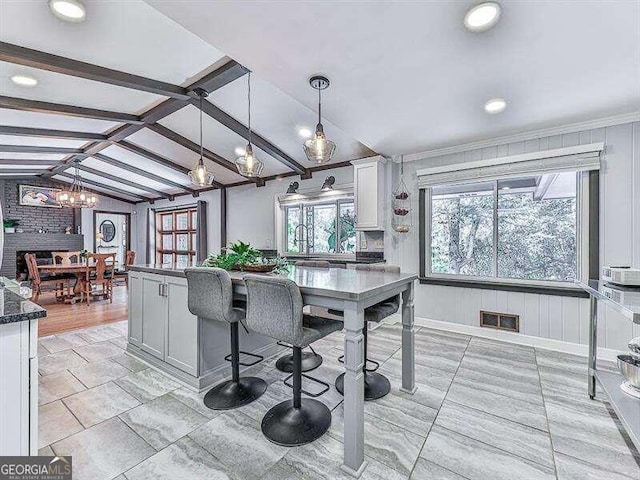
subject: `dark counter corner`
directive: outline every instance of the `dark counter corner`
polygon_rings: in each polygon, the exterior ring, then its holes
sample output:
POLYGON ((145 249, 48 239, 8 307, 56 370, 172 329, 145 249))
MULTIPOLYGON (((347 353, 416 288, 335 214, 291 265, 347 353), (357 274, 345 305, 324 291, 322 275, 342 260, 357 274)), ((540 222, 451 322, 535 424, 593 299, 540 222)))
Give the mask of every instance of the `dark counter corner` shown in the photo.
POLYGON ((45 317, 47 314, 46 310, 34 303, 5 288, 0 288, 0 304, 2 308, 0 316, 0 324, 4 324, 20 322, 45 317))

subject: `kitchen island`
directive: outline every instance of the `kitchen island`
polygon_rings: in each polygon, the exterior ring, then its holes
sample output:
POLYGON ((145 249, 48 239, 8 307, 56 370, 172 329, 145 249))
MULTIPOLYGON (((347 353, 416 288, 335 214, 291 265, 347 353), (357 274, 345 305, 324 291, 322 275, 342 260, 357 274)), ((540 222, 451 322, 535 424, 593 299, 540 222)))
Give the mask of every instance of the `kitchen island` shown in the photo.
POLYGON ((20 295, 20 286, 14 281, 0 277, 0 406, 0 456, 13 456, 38 455, 38 363, 37 352, 38 330, 38 319, 46 316, 46 310, 20 295))
MULTIPOLYGON (((364 365, 364 309, 398 294, 402 295, 402 390, 412 394, 415 390, 414 353, 414 283, 418 275, 410 274, 331 268, 292 267, 285 275, 299 286, 305 304, 343 311, 345 331, 344 430, 344 470, 354 476, 359 477, 366 465, 364 454, 364 378, 362 370, 364 365)), ((189 374, 201 389, 229 375, 229 369, 223 360, 229 351, 227 326, 195 318, 187 311, 187 289, 184 269, 169 265, 138 265, 130 267, 129 280, 130 306, 128 351, 182 380, 189 374)), ((247 334, 240 340, 241 350, 268 356, 270 349, 276 350, 275 341, 255 334, 247 334)), ((234 297, 244 297, 246 293, 243 278, 245 272, 231 271, 234 297)))

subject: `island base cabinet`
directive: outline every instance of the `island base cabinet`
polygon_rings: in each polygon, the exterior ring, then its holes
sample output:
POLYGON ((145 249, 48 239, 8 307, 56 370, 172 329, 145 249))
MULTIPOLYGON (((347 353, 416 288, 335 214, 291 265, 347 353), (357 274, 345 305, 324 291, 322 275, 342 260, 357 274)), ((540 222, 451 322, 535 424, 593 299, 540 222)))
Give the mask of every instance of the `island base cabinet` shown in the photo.
POLYGON ((188 292, 186 279, 140 272, 130 272, 129 277, 129 343, 170 365, 192 375, 198 375, 198 319, 189 312, 187 301, 188 292))

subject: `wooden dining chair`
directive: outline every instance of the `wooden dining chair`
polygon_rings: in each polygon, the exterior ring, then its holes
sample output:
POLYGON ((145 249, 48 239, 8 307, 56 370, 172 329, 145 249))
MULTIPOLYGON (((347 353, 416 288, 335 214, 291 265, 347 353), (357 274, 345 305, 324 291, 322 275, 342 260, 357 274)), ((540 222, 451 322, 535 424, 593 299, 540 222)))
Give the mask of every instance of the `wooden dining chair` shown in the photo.
POLYGON ((119 279, 123 278, 127 287, 128 287, 128 273, 129 267, 133 265, 135 261, 136 252, 131 250, 127 250, 125 256, 125 260, 123 268, 115 271, 115 279, 119 279))
POLYGON ((56 300, 63 298, 66 277, 58 275, 50 275, 46 277, 41 277, 36 260, 35 254, 27 253, 24 257, 26 262, 30 281, 32 286, 33 294, 32 300, 37 303, 39 297, 42 292, 42 287, 54 285, 55 293, 56 300))
POLYGON ((113 299, 113 282, 116 259, 116 253, 104 254, 91 253, 87 255, 87 265, 85 273, 85 278, 84 287, 81 292, 81 300, 84 300, 85 293, 87 305, 89 305, 91 300, 91 295, 101 295, 112 303, 113 299), (94 292, 94 286, 101 285, 101 291, 94 292))
POLYGON ((80 251, 76 251, 70 252, 67 251, 63 252, 52 251, 53 262, 54 264, 69 265, 80 262, 80 251))

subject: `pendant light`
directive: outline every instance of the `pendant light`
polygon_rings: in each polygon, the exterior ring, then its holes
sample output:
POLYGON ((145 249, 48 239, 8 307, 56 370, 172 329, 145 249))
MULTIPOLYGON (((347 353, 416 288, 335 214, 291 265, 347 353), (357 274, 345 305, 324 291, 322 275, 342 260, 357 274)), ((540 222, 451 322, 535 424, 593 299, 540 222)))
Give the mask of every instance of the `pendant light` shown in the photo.
POLYGON ((69 189, 64 189, 56 193, 56 199, 62 207, 83 208, 91 208, 97 205, 97 196, 94 194, 83 189, 81 177, 76 162, 73 181, 69 189))
POLYGON ((203 187, 209 186, 213 183, 214 177, 212 173, 207 170, 203 160, 203 100, 208 94, 205 90, 200 88, 195 90, 195 93, 199 96, 200 102, 200 157, 193 169, 187 173, 192 184, 196 186, 203 187))
POLYGON ((248 74, 248 142, 244 154, 238 157, 235 162, 238 172, 245 177, 259 177, 265 165, 254 155, 251 142, 251 133, 252 135, 251 126, 251 71, 248 74))
POLYGON ((310 86, 318 91, 318 122, 314 137, 306 141, 303 146, 305 154, 310 161, 320 164, 330 161, 336 149, 336 144, 326 138, 321 121, 321 91, 327 88, 330 82, 325 76, 314 76, 309 80, 310 86))

